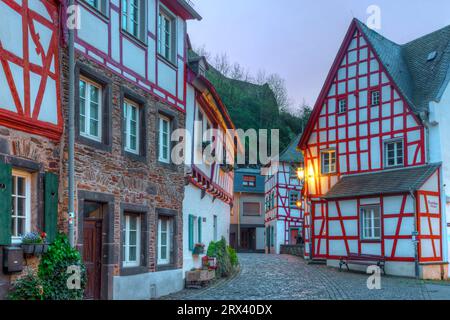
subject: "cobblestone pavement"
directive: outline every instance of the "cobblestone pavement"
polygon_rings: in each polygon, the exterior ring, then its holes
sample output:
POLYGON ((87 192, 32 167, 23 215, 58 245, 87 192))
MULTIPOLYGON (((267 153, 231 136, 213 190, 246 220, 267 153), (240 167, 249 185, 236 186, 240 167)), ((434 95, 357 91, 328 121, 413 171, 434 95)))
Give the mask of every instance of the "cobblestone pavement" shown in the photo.
POLYGON ((369 290, 366 284, 368 275, 344 271, 340 273, 337 269, 319 265, 308 265, 302 258, 284 255, 244 254, 239 254, 241 270, 232 280, 222 280, 208 288, 199 290, 185 290, 162 299, 194 300, 293 300, 330 299, 334 300, 351 299, 373 299, 378 300, 383 299, 406 300, 441 299, 450 299, 450 283, 432 283, 413 279, 385 276, 381 276, 381 290, 369 290))

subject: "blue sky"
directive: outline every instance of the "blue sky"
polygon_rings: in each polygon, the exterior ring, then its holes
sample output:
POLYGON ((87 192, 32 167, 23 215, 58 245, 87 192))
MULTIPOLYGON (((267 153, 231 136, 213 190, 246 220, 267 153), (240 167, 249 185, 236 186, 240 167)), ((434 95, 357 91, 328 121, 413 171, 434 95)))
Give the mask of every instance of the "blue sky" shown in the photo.
POLYGON ((203 46, 214 55, 226 52, 232 62, 238 62, 255 74, 262 69, 269 73, 277 73, 286 80, 288 91, 295 104, 300 106, 304 99, 309 106, 314 104, 353 16, 365 22, 369 15, 365 12, 370 5, 378 5, 381 10, 381 34, 398 43, 404 43, 450 24, 450 1, 445 0, 275 0, 193 0, 196 9, 203 17, 202 21, 188 22, 188 32, 195 47, 203 46))

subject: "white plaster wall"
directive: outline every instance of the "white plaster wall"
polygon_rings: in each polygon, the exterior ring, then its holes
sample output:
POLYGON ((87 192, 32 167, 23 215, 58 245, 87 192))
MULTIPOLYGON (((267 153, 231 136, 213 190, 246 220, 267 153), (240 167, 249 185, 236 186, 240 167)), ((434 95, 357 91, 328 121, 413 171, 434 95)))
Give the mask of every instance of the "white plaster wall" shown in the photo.
POLYGON ((145 51, 141 48, 134 44, 129 40, 125 37, 123 37, 122 40, 123 64, 130 69, 137 73, 143 77, 145 77, 145 51))
POLYGON ((444 91, 440 101, 430 103, 430 113, 429 142, 428 154, 430 163, 442 162, 441 179, 442 196, 441 200, 442 206, 442 233, 444 237, 443 242, 443 260, 448 262, 450 255, 450 227, 446 227, 450 220, 450 203, 447 203, 447 200, 450 196, 450 139, 450 112, 447 111, 450 106, 450 84, 448 84, 444 91), (448 239, 444 239, 446 235, 448 239))
POLYGON ((213 203, 213 197, 208 194, 202 199, 201 196, 201 191, 190 184, 185 188, 185 197, 183 201, 183 279, 185 276, 185 272, 201 266, 201 258, 205 255, 202 255, 194 259, 190 250, 189 249, 189 215, 193 215, 202 218, 206 218, 206 222, 202 222, 202 241, 205 245, 205 253, 208 246, 211 241, 220 240, 223 236, 229 244, 230 212, 230 206, 227 204, 217 199, 213 203), (214 239, 213 216, 217 215, 217 239, 214 239))

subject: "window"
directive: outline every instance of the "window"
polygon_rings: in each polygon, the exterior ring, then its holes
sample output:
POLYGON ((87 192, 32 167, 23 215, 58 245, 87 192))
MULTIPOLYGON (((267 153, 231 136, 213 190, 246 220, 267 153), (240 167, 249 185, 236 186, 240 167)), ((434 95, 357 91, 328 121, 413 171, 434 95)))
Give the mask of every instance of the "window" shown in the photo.
POLYGON ((335 150, 328 150, 330 151, 325 151, 321 152, 321 170, 322 174, 326 174, 335 173, 336 171, 336 154, 335 150))
POLYGON ((176 34, 175 19, 168 11, 161 7, 160 8, 158 20, 158 53, 168 60, 173 63, 175 62, 175 36, 176 34))
POLYGON ((289 204, 291 208, 298 208, 297 203, 300 199, 300 192, 295 190, 291 190, 290 192, 289 190, 289 204))
POLYGON ((125 223, 124 230, 123 253, 123 267, 135 267, 140 265, 141 243, 141 220, 139 215, 135 214, 125 214, 125 218, 124 223, 125 223))
POLYGON ((173 249, 173 238, 174 234, 173 227, 173 219, 169 217, 160 217, 158 220, 158 265, 166 265, 172 263, 173 249))
POLYGON ((20 242, 22 236, 31 231, 31 189, 30 191, 31 183, 31 177, 29 173, 13 170, 12 175, 12 223, 11 228, 12 242, 15 243, 20 242))
POLYGON ((102 104, 101 100, 102 94, 102 90, 101 86, 84 78, 81 78, 79 84, 80 105, 79 108, 80 134, 85 137, 101 142, 102 138, 102 104))
POLYGON ((140 150, 139 145, 140 136, 139 138, 140 129, 139 106, 129 100, 125 100, 123 107, 124 109, 123 113, 124 115, 124 131, 125 147, 125 151, 130 152, 138 155, 140 150))
POLYGON ((159 123, 159 161, 162 162, 166 163, 170 163, 170 119, 166 117, 162 116, 160 116, 159 123))
POLYGON ((399 140, 395 141, 385 142, 385 159, 386 167, 390 167, 399 166, 403 165, 404 153, 403 142, 402 140, 399 140))
POLYGON ((85 2, 86 2, 90 5, 98 10, 102 9, 101 8, 101 1, 99 0, 85 0, 85 2))
POLYGON ((372 91, 371 94, 371 106, 378 106, 380 103, 380 93, 377 89, 376 91, 372 91))
POLYGON ((122 4, 121 8, 122 12, 122 29, 133 36, 146 43, 146 1, 142 0, 122 0, 122 4))
POLYGON ((260 203, 256 202, 244 202, 243 205, 243 215, 246 216, 261 216, 260 203))
POLYGON ((362 232, 361 236, 363 240, 375 240, 380 239, 381 235, 380 212, 380 208, 377 206, 370 206, 366 207, 361 207, 360 211, 361 217, 361 228, 362 232))
POLYGON ((347 101, 346 99, 343 99, 339 100, 339 109, 338 113, 345 113, 347 110, 347 101))
POLYGON ((252 187, 256 187, 256 176, 248 176, 244 175, 243 178, 243 186, 252 187))

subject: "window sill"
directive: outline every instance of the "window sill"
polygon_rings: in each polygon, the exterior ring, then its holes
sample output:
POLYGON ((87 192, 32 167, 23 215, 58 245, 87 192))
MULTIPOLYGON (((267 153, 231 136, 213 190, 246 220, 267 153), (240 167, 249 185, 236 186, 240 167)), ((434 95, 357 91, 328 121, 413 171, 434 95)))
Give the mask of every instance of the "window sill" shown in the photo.
POLYGON ((369 243, 376 244, 381 244, 382 240, 380 239, 361 239, 360 242, 362 243, 366 243, 371 244, 369 243))
POLYGON ((397 169, 403 168, 405 167, 402 163, 402 165, 389 166, 385 166, 382 168, 388 170, 397 169))
POLYGON ((161 162, 163 161, 158 160, 157 163, 157 165, 166 169, 173 171, 177 171, 178 168, 177 167, 175 164, 171 163, 161 162))
POLYGON ((147 157, 144 155, 133 153, 126 150, 123 150, 123 155, 127 158, 133 161, 141 162, 143 163, 147 163, 147 157))
POLYGON ((175 63, 175 62, 169 60, 159 53, 157 53, 158 58, 163 62, 169 65, 169 67, 171 67, 176 70, 178 70, 178 66, 175 63))
POLYGON ((123 29, 120 30, 120 31, 122 35, 128 39, 129 40, 133 42, 137 45, 143 48, 143 49, 147 49, 148 45, 147 42, 144 41, 133 35, 127 31, 123 29))
POLYGON ((97 141, 78 134, 76 138, 76 142, 92 148, 108 152, 111 152, 112 148, 113 147, 109 144, 106 144, 102 142, 97 141))

